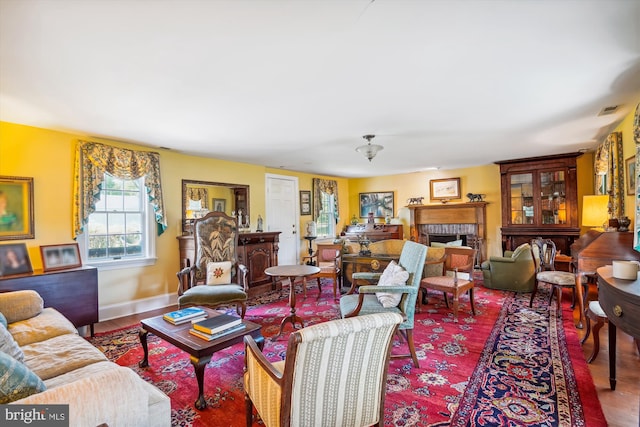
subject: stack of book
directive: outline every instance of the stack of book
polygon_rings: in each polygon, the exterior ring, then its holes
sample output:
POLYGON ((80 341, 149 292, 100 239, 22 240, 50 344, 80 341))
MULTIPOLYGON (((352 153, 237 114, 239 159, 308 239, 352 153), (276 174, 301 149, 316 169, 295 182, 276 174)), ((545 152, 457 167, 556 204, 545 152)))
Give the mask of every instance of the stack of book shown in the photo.
POLYGON ((167 313, 163 315, 163 319, 175 325, 178 325, 192 321, 197 321, 205 319, 207 315, 206 311, 201 308, 197 307, 189 307, 186 308, 167 313))
POLYGON ((239 318, 225 314, 220 314, 206 319, 191 323, 193 327, 188 331, 195 336, 210 341, 221 337, 244 329, 245 325, 240 318, 239 318))

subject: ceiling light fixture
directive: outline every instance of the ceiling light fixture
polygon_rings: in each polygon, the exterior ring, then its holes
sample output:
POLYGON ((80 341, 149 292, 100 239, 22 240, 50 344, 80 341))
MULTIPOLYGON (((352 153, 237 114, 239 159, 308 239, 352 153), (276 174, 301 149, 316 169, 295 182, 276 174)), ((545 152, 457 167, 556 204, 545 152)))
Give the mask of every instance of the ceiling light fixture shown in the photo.
POLYGON ((356 151, 364 155, 370 162, 376 155, 380 151, 384 149, 384 147, 380 145, 375 144, 371 144, 371 140, 376 136, 374 135, 364 135, 363 138, 367 140, 368 144, 357 147, 356 151))

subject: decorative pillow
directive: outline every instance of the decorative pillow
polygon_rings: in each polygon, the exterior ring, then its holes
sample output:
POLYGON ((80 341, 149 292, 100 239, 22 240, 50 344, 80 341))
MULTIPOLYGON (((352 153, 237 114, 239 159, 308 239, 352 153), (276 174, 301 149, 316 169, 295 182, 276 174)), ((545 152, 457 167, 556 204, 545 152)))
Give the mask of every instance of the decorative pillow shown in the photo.
POLYGON ((3 381, 0 381, 0 404, 4 404, 15 401, 39 392, 45 391, 46 387, 42 380, 32 371, 25 365, 15 359, 0 351, 0 377, 3 381))
POLYGON ((211 262, 207 264, 207 278, 206 282, 208 285, 229 284, 231 283, 231 269, 232 263, 229 261, 224 261, 222 262, 211 262))
POLYGON ((20 362, 24 362, 24 354, 22 350, 17 343, 13 337, 4 325, 0 323, 0 352, 3 352, 8 355, 20 362))
POLYGON ((0 311, 0 324, 5 325, 3 326, 8 327, 8 323, 6 318, 0 311))
MULTIPOLYGON (((378 282, 378 286, 391 286, 405 284, 409 277, 409 273, 395 262, 392 260, 384 270, 378 282)), ((393 293, 377 292, 376 296, 378 300, 385 308, 389 308, 397 306, 400 302, 402 297, 402 293, 393 293)))
POLYGON ((462 246, 462 240, 460 239, 444 243, 438 242, 431 242, 430 246, 435 247, 447 247, 447 246, 451 247, 453 246, 458 247, 462 246))

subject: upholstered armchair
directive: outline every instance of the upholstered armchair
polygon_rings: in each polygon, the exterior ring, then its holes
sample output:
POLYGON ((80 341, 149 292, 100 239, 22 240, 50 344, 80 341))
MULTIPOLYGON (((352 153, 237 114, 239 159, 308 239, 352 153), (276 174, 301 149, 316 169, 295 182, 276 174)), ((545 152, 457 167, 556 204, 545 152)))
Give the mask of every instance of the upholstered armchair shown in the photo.
POLYGON ((535 275, 535 265, 532 257, 529 243, 524 243, 518 247, 513 251, 505 251, 504 256, 492 256, 481 264, 484 286, 488 288, 506 290, 518 292, 530 292, 534 289, 535 275))
POLYGON ((285 360, 272 363, 267 360, 251 336, 245 336, 245 368, 244 379, 246 410, 246 426, 252 426, 253 406, 266 427, 309 426, 334 426, 353 427, 383 425, 384 401, 392 338, 403 319, 400 314, 388 312, 320 323, 294 332, 289 338, 285 360), (375 344, 375 352, 370 349, 371 342, 375 344))
POLYGON ((247 282, 247 270, 245 266, 237 262, 237 255, 238 233, 236 220, 222 212, 210 212, 205 216, 194 221, 194 247, 195 253, 194 264, 186 267, 176 274, 179 282, 178 289, 178 304, 180 308, 191 306, 205 306, 213 308, 220 306, 235 305, 239 315, 244 318, 245 313, 248 287, 247 282))
MULTIPOLYGON (((393 312, 401 314, 405 318, 399 327, 399 331, 407 341, 410 353, 409 355, 392 355, 392 357, 412 357, 415 367, 419 367, 413 336, 414 318, 420 281, 421 280, 428 248, 424 245, 410 241, 405 241, 397 265, 408 273, 408 278, 394 283, 385 283, 385 286, 371 285, 359 286, 357 294, 343 295, 340 299, 340 312, 343 319, 355 316, 383 312, 393 312), (387 302, 394 297, 400 301, 394 305, 387 302)), ((387 268, 396 264, 391 262, 387 268)), ((382 274, 377 276, 378 280, 382 278, 382 274)))

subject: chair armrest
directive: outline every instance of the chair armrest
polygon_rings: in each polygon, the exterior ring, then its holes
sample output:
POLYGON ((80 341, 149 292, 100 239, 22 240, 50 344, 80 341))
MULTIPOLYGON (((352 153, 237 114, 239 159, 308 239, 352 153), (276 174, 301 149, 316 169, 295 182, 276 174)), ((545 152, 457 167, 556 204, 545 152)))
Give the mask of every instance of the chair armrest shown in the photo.
POLYGON ((184 292, 192 287, 195 276, 195 266, 188 266, 176 273, 178 280, 178 287, 177 292, 180 297, 184 292))
POLYGON ((245 363, 244 370, 245 374, 250 368, 249 365, 249 360, 253 360, 272 380, 281 385, 283 374, 273 366, 271 362, 267 360, 255 341, 251 335, 247 335, 244 337, 245 349, 245 363))
POLYGON ((248 290, 248 281, 247 279, 248 275, 248 271, 247 267, 243 264, 238 263, 237 265, 238 271, 239 286, 240 284, 247 293, 248 290))
POLYGON ((517 260, 510 257, 504 257, 492 256, 488 259, 490 263, 494 262, 499 263, 499 262, 508 263, 515 263, 516 261, 517 260))
POLYGON ((359 293, 362 294, 382 292, 389 293, 411 293, 416 290, 416 288, 402 284, 397 284, 399 285, 386 286, 368 285, 362 286, 358 288, 359 293))
POLYGON ((358 279, 367 280, 379 280, 379 279, 382 275, 382 273, 361 272, 356 272, 352 274, 352 280, 360 280, 358 279))

